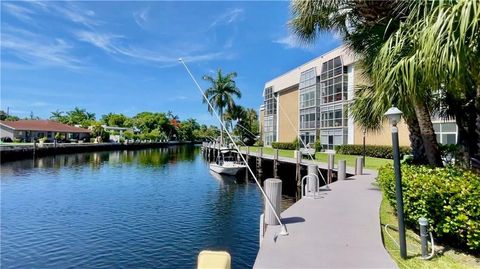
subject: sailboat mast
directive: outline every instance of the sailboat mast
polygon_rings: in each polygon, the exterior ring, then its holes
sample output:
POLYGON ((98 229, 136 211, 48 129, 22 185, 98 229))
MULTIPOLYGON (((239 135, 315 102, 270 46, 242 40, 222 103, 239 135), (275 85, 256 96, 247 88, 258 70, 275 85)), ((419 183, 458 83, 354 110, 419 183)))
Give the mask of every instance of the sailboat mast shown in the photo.
POLYGON ((224 124, 223 113, 223 107, 220 107, 220 117, 221 121, 220 132, 221 130, 220 139, 220 144, 222 147, 223 143, 223 128, 224 124))

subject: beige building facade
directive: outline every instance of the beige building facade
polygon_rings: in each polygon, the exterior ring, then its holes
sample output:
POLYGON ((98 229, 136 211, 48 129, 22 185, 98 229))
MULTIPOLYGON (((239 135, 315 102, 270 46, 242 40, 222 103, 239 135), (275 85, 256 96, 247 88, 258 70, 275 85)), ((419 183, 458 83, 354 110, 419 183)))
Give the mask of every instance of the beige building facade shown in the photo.
MULTIPOLYGON (((356 64, 355 56, 344 46, 340 46, 265 83, 263 93, 264 101, 260 113, 260 123, 264 145, 270 146, 272 142, 291 142, 299 136, 306 144, 320 141, 324 150, 334 150, 336 145, 351 144, 363 144, 364 136, 366 145, 391 145, 391 132, 386 120, 383 128, 376 132, 364 132, 348 113, 348 108, 354 97, 355 87, 366 82, 360 69, 356 64)), ((436 128, 437 138, 440 143, 456 143, 456 124, 437 121, 434 125, 436 128), (449 128, 443 128, 446 123, 449 128), (444 129, 448 132, 440 132, 444 129)), ((399 141, 401 146, 410 146, 409 133, 406 123, 402 122, 398 125, 399 131, 399 141)))

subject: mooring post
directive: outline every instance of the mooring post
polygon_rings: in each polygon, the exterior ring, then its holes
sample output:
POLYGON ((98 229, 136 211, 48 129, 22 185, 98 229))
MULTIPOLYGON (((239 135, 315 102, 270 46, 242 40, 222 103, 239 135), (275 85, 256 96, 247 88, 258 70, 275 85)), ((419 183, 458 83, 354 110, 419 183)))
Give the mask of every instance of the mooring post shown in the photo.
POLYGON ((257 161, 257 172, 260 176, 261 175, 263 174, 262 165, 263 148, 259 148, 257 154, 256 163, 257 161))
POLYGON ((356 158, 355 175, 362 175, 363 173, 363 156, 362 158, 361 156, 356 158))
POLYGON ((274 153, 273 170, 274 178, 279 178, 278 173, 278 165, 279 151, 280 150, 276 149, 275 148, 274 153))
MULTIPOLYGON (((246 152, 245 159, 246 163, 244 164, 249 165, 249 158, 250 150, 248 146, 246 148, 246 152)), ((245 181, 247 182, 249 178, 249 173, 248 169, 245 173, 245 181)))
POLYGON ((327 181, 328 183, 332 183, 333 179, 334 160, 335 158, 333 153, 329 153, 331 154, 328 154, 328 166, 327 181))
POLYGON ((296 177, 297 187, 300 187, 301 183, 301 166, 302 156, 300 152, 299 151, 295 151, 294 153, 296 157, 296 177))
POLYGON ((338 165, 337 177, 339 181, 341 180, 345 180, 346 178, 346 160, 339 160, 338 165))
POLYGON ((319 178, 318 170, 318 166, 313 164, 309 164, 311 165, 308 165, 308 180, 307 187, 308 185, 307 192, 305 193, 312 192, 310 193, 314 193, 318 192, 319 183, 317 183, 317 182, 319 178))
POLYGON ((280 210, 282 194, 282 180, 274 178, 270 178, 265 180, 264 184, 265 192, 268 198, 271 202, 275 210, 274 212, 265 202, 264 215, 265 213, 265 224, 270 225, 278 225, 280 224, 276 218, 275 213, 280 217, 280 210))

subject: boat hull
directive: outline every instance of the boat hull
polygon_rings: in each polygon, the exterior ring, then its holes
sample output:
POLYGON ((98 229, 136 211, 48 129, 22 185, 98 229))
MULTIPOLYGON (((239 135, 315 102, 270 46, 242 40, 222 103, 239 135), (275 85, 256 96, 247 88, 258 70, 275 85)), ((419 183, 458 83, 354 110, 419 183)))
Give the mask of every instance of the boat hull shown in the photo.
POLYGON ((244 169, 245 169, 246 166, 244 165, 234 165, 236 164, 230 165, 219 165, 215 163, 211 163, 210 166, 210 170, 217 173, 222 174, 235 176, 238 172, 244 169))

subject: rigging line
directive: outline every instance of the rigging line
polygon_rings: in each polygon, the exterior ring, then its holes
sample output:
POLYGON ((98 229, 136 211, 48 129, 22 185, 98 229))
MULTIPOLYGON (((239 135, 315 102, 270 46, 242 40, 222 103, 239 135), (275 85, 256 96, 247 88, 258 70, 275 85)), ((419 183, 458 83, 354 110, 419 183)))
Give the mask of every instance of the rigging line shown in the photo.
POLYGON ((238 123, 236 123, 236 126, 238 126, 245 130, 246 131, 251 135, 252 135, 254 139, 255 138, 258 136, 252 133, 252 132, 247 129, 242 125, 238 123))
POLYGON ((235 142, 233 140, 230 133, 227 130, 225 125, 218 114, 216 113, 214 108, 206 96, 204 92, 185 63, 182 58, 179 58, 179 62, 182 63, 188 73, 193 81, 213 112, 212 114, 216 117, 219 121, 223 130, 225 131, 232 142, 235 148, 239 153, 243 162, 245 163, 248 170, 254 179, 262 194, 265 200, 272 211, 274 213, 275 217, 281 226, 281 230, 279 234, 284 236, 289 235, 285 224, 281 220, 276 211, 272 203, 264 191, 262 187, 257 178, 246 161, 246 160, 235 142))
MULTIPOLYGON (((301 137, 300 133, 299 132, 290 119, 288 115, 283 109, 282 105, 280 103, 275 95, 273 95, 273 98, 275 98, 276 102, 278 105, 283 114, 286 116, 287 120, 290 124, 293 129, 297 131, 297 136, 301 142, 305 149, 306 148, 308 147, 301 137)), ((317 169, 327 189, 331 189, 330 188, 327 181, 325 179, 319 167, 317 165, 317 169)), ((307 151, 308 156, 312 159, 311 160, 315 162, 315 160, 311 154, 311 153, 307 151)))

